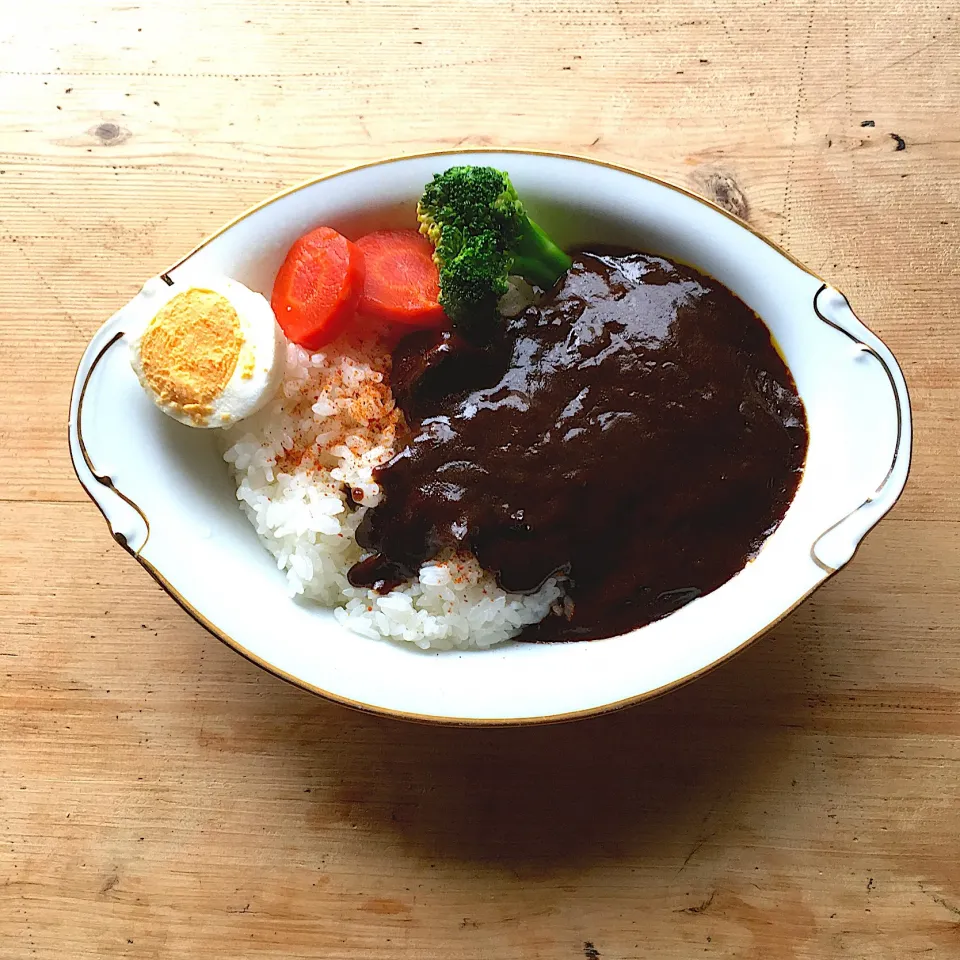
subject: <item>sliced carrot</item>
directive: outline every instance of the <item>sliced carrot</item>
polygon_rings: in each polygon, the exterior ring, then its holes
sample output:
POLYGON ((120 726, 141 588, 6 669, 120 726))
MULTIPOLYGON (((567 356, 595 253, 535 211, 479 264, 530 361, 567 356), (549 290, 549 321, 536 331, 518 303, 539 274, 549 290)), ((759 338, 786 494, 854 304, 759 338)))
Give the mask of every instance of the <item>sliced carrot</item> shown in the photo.
POLYGON ((287 338, 311 350, 319 348, 337 337, 355 314, 364 286, 364 256, 357 246, 330 227, 320 227, 297 239, 291 248, 276 277, 271 302, 276 317, 287 338))
POLYGON ((397 323, 422 327, 440 327, 446 325, 448 321, 438 301, 439 291, 438 271, 433 259, 433 245, 415 229, 376 231, 358 239, 356 243, 363 253, 366 266, 366 275, 359 311, 397 323))

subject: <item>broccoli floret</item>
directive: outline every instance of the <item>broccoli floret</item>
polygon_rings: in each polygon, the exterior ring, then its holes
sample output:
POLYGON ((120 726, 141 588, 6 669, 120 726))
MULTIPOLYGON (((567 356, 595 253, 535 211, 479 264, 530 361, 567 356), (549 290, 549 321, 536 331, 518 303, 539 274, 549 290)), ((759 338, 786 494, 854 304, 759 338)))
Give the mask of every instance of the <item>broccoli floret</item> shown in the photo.
POLYGON ((435 258, 440 268, 440 302, 451 321, 461 334, 472 340, 484 340, 491 330, 491 322, 496 320, 498 300, 507 292, 508 259, 505 253, 497 248, 491 231, 463 239, 458 235, 455 244, 448 243, 445 235, 436 249, 435 258))
POLYGON ((516 275, 547 289, 569 269, 572 261, 527 215, 506 173, 490 167, 458 166, 436 175, 426 187, 418 205, 420 229, 435 245, 434 258, 440 271, 440 301, 454 325, 466 333, 478 333, 495 320, 497 300, 507 291, 507 276, 516 275))

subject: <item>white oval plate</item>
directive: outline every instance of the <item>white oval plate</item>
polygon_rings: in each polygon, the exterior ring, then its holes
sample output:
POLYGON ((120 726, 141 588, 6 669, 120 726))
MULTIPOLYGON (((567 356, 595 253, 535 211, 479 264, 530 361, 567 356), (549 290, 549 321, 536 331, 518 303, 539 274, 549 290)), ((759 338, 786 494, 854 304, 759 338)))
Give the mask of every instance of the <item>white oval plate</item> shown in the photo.
POLYGON ((739 220, 685 191, 627 169, 578 158, 526 152, 474 151, 413 156, 350 169, 289 190, 240 216, 160 276, 174 277, 186 264, 236 278, 269 298, 276 271, 293 240, 317 224, 330 224, 353 236, 373 228, 412 225, 420 190, 433 174, 455 164, 489 164, 507 170, 533 216, 563 245, 617 242, 686 262, 723 281, 763 318, 779 343, 807 409, 810 440, 805 474, 784 520, 754 560, 725 585, 663 619, 626 635, 599 641, 540 645, 513 643, 480 652, 423 652, 409 645, 365 639, 341 629, 329 610, 287 598, 284 579, 235 501, 235 489, 211 432, 185 428, 161 414, 143 393, 127 361, 126 306, 95 334, 79 365, 71 401, 69 437, 71 457, 81 483, 106 517, 114 535, 191 615, 240 654, 294 684, 343 703, 396 716, 466 724, 549 721, 601 712, 661 693, 697 676, 742 649, 781 619, 851 557, 862 538, 894 504, 906 483, 912 443, 909 403, 904 377, 888 348, 855 317, 845 298, 739 220))

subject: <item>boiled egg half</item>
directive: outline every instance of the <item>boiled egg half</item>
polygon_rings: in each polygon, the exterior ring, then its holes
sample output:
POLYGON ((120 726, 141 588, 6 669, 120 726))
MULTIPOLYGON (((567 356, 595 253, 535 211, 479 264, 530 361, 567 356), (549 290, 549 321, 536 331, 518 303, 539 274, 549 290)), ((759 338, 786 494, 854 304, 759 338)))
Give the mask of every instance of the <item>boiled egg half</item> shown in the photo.
POLYGON ((195 275, 175 280, 171 286, 159 277, 149 281, 128 308, 132 330, 130 349, 131 364, 144 390, 164 413, 189 426, 205 428, 227 427, 259 411, 276 393, 285 369, 286 341, 268 300, 237 281, 220 275, 195 275))

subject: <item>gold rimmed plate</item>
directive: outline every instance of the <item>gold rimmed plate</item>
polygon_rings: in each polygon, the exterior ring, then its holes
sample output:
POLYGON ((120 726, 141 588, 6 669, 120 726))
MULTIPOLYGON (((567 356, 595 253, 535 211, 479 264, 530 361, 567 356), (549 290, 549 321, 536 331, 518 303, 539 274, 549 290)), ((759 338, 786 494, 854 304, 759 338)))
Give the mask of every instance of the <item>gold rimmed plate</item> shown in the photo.
POLYGON ((662 693, 705 672, 752 642, 849 561, 863 537, 890 510, 906 483, 911 447, 910 406, 904 378, 891 352, 854 315, 843 295, 736 218, 679 188, 623 168, 575 157, 520 151, 482 151, 428 154, 368 164, 307 182, 254 207, 216 233, 159 276, 173 279, 187 266, 234 277, 269 297, 277 268, 295 238, 321 222, 355 235, 373 228, 412 225, 421 188, 433 174, 455 163, 486 163, 506 169, 535 218, 564 245, 624 244, 693 264, 726 284, 764 319, 782 351, 806 406, 811 442, 802 482, 783 522, 753 561, 725 585, 652 625, 603 641, 549 645, 507 644, 484 651, 431 652, 353 635, 337 624, 329 610, 288 598, 283 576, 240 511, 215 435, 179 426, 155 409, 142 392, 127 360, 128 304, 94 336, 80 363, 70 404, 70 451, 80 481, 105 516, 113 534, 192 616, 245 657, 302 688, 360 708, 406 718, 463 724, 546 722, 598 713, 662 693))

